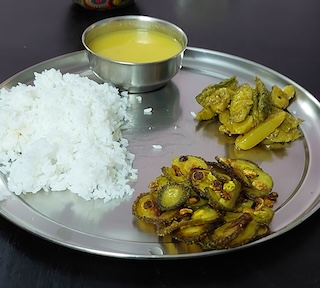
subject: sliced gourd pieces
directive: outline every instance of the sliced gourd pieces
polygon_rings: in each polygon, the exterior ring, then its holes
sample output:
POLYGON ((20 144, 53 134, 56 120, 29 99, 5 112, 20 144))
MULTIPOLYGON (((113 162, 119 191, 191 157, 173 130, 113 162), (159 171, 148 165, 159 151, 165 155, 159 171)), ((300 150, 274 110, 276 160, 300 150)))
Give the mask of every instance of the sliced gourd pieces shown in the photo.
POLYGON ((251 86, 247 83, 239 84, 234 76, 220 82, 220 83, 207 86, 200 94, 195 97, 196 101, 202 106, 202 110, 196 114, 197 121, 204 121, 216 118, 220 121, 219 131, 230 136, 237 136, 232 138, 236 148, 240 150, 248 150, 258 145, 263 145, 269 149, 277 149, 287 147, 292 142, 300 138, 302 135, 297 126, 303 121, 300 119, 296 119, 287 109, 291 100, 295 95, 295 89, 293 85, 287 85, 282 88, 274 85, 270 92, 267 88, 264 82, 258 77, 254 77, 255 86, 251 86))
MULTIPOLYGON (((145 223, 150 223, 154 225, 153 230, 161 237, 171 237, 186 244, 192 244, 199 245, 203 250, 214 249, 227 249, 242 245, 260 238, 270 233, 269 225, 274 215, 273 206, 278 197, 278 193, 272 192, 273 184, 272 178, 255 163, 249 160, 218 157, 213 161, 207 161, 200 157, 188 155, 174 158, 171 163, 171 167, 162 167, 162 174, 152 181, 149 185, 150 191, 139 195, 133 203, 132 210, 134 216, 145 223)), ((142 225, 136 225, 141 229, 142 225)))
POLYGON ((158 206, 161 211, 165 211, 174 209, 182 205, 189 197, 191 190, 189 189, 191 188, 186 185, 180 183, 176 183, 170 182, 162 187, 159 191, 157 197, 156 201, 158 206))

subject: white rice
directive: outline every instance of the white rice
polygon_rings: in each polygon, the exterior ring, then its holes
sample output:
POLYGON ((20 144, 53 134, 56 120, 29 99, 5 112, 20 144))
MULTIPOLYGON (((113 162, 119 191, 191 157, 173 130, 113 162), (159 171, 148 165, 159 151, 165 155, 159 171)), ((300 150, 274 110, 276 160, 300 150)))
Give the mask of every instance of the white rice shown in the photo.
POLYGON ((153 108, 151 107, 147 108, 145 108, 144 111, 144 115, 152 115, 153 108))
MULTIPOLYGON (((4 88, 0 89, 0 171, 8 178, 8 189, 18 195, 28 193, 36 193, 42 189, 46 191, 60 191, 69 190, 87 200, 94 199, 102 199, 106 202, 133 193, 133 189, 129 186, 129 181, 137 179, 137 170, 132 167, 134 155, 128 151, 128 141, 122 137, 121 126, 127 118, 128 98, 120 95, 117 89, 107 84, 98 84, 88 78, 68 73, 63 75, 60 71, 52 69, 35 74, 34 85, 20 84, 8 90, 4 88)), ((0 192, 0 200, 6 198, 5 193, 0 192)))
POLYGON ((162 150, 163 146, 162 148, 162 145, 155 144, 151 146, 154 148, 152 149, 157 151, 159 150, 162 150))

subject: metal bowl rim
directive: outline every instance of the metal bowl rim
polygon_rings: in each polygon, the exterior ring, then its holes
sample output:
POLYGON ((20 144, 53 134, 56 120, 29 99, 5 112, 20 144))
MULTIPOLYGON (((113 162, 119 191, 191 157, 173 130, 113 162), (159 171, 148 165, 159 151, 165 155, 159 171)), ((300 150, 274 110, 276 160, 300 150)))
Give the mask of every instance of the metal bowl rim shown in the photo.
POLYGON ((166 62, 181 56, 185 51, 187 47, 188 43, 188 38, 186 34, 183 29, 176 25, 171 22, 158 18, 148 16, 140 15, 129 15, 125 16, 117 16, 103 19, 93 23, 86 28, 83 32, 81 37, 82 43, 85 48, 87 52, 102 60, 123 65, 132 66, 139 66, 152 65, 166 62), (124 61, 114 60, 100 55, 91 50, 86 43, 86 34, 91 31, 95 28, 102 25, 109 23, 110 22, 125 21, 127 20, 138 20, 138 21, 159 23, 167 25, 176 30, 181 34, 184 41, 181 51, 169 58, 163 60, 151 62, 141 63, 130 62, 124 61))

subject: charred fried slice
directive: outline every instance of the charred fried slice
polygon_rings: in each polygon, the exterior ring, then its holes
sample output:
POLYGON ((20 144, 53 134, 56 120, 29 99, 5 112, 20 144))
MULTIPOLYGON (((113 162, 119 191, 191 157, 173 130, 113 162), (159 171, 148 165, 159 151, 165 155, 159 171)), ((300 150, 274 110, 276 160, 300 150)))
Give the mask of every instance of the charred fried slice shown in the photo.
POLYGON ((234 174, 232 170, 230 170, 228 166, 219 165, 219 163, 215 162, 207 162, 209 170, 218 180, 223 182, 227 182, 231 180, 234 178, 234 174))
POLYGON ((249 200, 245 203, 239 203, 235 209, 236 212, 248 213, 252 216, 255 221, 261 225, 265 225, 269 224, 272 220, 274 215, 274 211, 269 207, 265 204, 265 200, 262 198, 255 198, 255 200, 249 200))
POLYGON ((161 224, 163 223, 158 224, 156 228, 157 228, 157 235, 162 237, 168 235, 172 233, 176 230, 183 226, 189 220, 181 218, 176 220, 168 224, 161 224))
POLYGON ((157 232, 159 236, 164 236, 171 233, 176 230, 182 227, 186 228, 189 227, 201 225, 209 223, 213 223, 221 218, 221 213, 211 207, 208 205, 200 208, 194 211, 188 208, 181 208, 179 211, 180 217, 171 223, 169 224, 162 224, 158 225, 157 232))
POLYGON ((161 169, 164 176, 170 180, 170 182, 182 183, 187 182, 187 178, 183 175, 179 168, 180 167, 174 166, 170 167, 162 167, 162 169, 161 169))
POLYGON ((203 158, 196 156, 189 155, 185 155, 183 156, 177 157, 172 160, 172 166, 177 168, 174 169, 179 169, 181 174, 188 178, 190 173, 191 169, 196 168, 208 169, 207 163, 203 158))
POLYGON ((210 206, 208 205, 206 205, 194 211, 191 217, 191 220, 196 221, 200 221, 197 223, 201 223, 201 224, 209 222, 213 222, 220 218, 221 216, 221 214, 216 210, 210 206))
POLYGON ((160 214, 158 209, 156 205, 155 204, 155 197, 154 193, 148 192, 146 193, 141 193, 136 199, 133 204, 132 212, 134 216, 146 222, 152 223, 154 218, 155 220, 159 215, 160 214))
POLYGON ((267 196, 272 190, 273 186, 273 181, 270 175, 262 170, 257 164, 251 161, 242 159, 218 158, 220 162, 230 166, 237 175, 241 180, 242 184, 243 183, 251 184, 249 186, 247 185, 243 188, 248 197, 253 199, 259 197, 267 196))
POLYGON ((222 183, 222 181, 217 180, 217 178, 212 174, 210 170, 204 169, 200 169, 196 168, 191 170, 190 175, 190 182, 192 186, 199 194, 199 195, 208 199, 206 189, 211 186, 216 185, 215 182, 220 183, 222 183))
POLYGON ((224 222, 226 222, 230 223, 234 221, 240 217, 245 213, 241 212, 236 212, 230 211, 232 212, 226 212, 223 218, 224 222))
POLYGON ((155 200, 156 198, 155 193, 149 192, 147 193, 141 193, 136 199, 133 204, 132 208, 132 212, 135 217, 147 223, 157 224, 162 223, 170 223, 179 217, 179 211, 178 209, 165 212, 161 212, 158 207, 155 200))
POLYGON ((162 175, 159 176, 148 185, 150 186, 148 186, 152 192, 158 192, 161 188, 162 187, 170 182, 168 178, 162 175))
POLYGON ((199 196, 194 190, 192 190, 190 196, 186 201, 184 205, 186 207, 191 209, 196 210, 204 206, 208 205, 208 200, 199 196))
POLYGON ((252 220, 246 226, 235 238, 227 243, 225 248, 231 248, 244 245, 254 240, 256 237, 260 226, 256 221, 252 220))
POLYGON ((194 188, 199 192, 201 196, 209 200, 210 204, 217 208, 222 210, 229 211, 234 208, 235 204, 239 197, 242 189, 241 183, 235 179, 224 182, 217 179, 209 170, 197 169, 193 169, 190 175, 190 180, 194 188))
POLYGON ((219 209, 226 211, 231 211, 234 207, 239 197, 242 190, 242 186, 240 182, 235 179, 233 179, 233 180, 223 184, 221 188, 223 189, 219 190, 221 189, 207 189, 207 193, 209 200, 210 204, 219 209))
POLYGON ((259 227, 256 235, 254 240, 257 240, 266 236, 270 234, 270 230, 269 226, 265 225, 259 225, 259 227))
POLYGON ((271 208, 275 205, 274 204, 276 201, 278 197, 278 193, 273 191, 274 192, 269 193, 267 196, 263 197, 263 198, 265 205, 271 208))
POLYGON ((183 204, 184 204, 187 199, 189 198, 191 191, 190 187, 186 185, 179 183, 172 183, 174 182, 164 185, 159 191, 157 197, 156 202, 158 206, 161 211, 166 211, 171 210, 177 208, 183 204))
POLYGON ((208 231, 209 231, 212 225, 210 223, 206 223, 208 224, 190 226, 188 227, 181 227, 175 231, 174 232, 172 236, 173 236, 173 238, 179 241, 182 241, 188 244, 192 244, 198 242, 199 242, 200 239, 202 235, 203 235, 208 231))
POLYGON ((240 216, 232 221, 231 222, 227 222, 214 230, 210 232, 204 237, 201 240, 200 244, 205 250, 210 249, 218 249, 229 248, 228 243, 236 238, 245 228, 252 220, 250 214, 245 213, 240 216))
POLYGON ((240 182, 245 186, 247 187, 251 187, 251 183, 247 177, 245 175, 241 169, 238 169, 232 165, 229 158, 218 157, 214 157, 217 161, 216 165, 227 171, 227 174, 236 179, 240 182))
POLYGON ((259 209, 253 211, 253 217, 257 223, 266 225, 270 224, 272 220, 274 215, 274 211, 269 207, 264 205, 264 206, 259 209))

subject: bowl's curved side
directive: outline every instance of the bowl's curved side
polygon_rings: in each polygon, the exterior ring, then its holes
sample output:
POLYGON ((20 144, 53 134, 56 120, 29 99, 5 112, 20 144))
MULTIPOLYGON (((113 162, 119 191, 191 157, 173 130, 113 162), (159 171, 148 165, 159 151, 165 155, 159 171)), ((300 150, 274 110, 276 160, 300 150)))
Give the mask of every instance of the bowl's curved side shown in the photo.
POLYGON ((104 81, 114 85, 120 89, 125 90, 131 93, 143 93, 158 89, 163 86, 178 73, 182 66, 183 54, 182 52, 177 56, 161 62, 155 63, 150 63, 138 65, 127 63, 121 63, 107 60, 88 52, 89 65, 94 74, 104 81))
POLYGON ((132 16, 121 16, 104 19, 90 25, 82 34, 82 43, 87 51, 87 55, 89 60, 90 66, 94 74, 104 81, 112 84, 120 89, 129 91, 131 93, 143 93, 158 89, 164 85, 178 73, 182 66, 182 61, 185 49, 186 49, 188 40, 186 35, 182 29, 172 23, 156 18, 145 16, 132 16), (104 34, 125 29, 140 29, 157 31, 168 35, 181 43, 181 51, 166 60, 148 63, 133 63, 117 61, 103 57, 91 50, 89 46, 90 41, 104 34))

